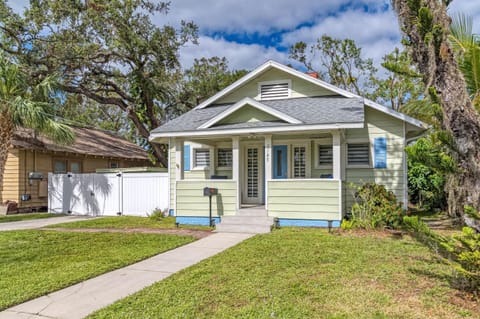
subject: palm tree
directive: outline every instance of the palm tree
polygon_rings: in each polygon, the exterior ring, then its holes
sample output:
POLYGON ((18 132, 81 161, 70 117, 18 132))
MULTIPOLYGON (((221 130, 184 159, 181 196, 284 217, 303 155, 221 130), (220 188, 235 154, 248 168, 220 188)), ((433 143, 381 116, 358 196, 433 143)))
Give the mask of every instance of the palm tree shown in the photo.
POLYGON ((458 65, 464 76, 467 86, 467 90, 474 106, 479 113, 480 111, 480 37, 473 33, 473 19, 469 16, 460 13, 452 17, 452 23, 450 27, 450 34, 449 39, 452 44, 456 54, 458 65))
POLYGON ((25 75, 20 69, 17 64, 11 62, 7 57, 0 53, 0 148, 0 185, 3 185, 3 176, 8 153, 15 128, 19 126, 31 128, 43 133, 59 143, 67 144, 73 141, 74 136, 71 130, 65 125, 56 121, 54 117, 49 110, 49 103, 45 102, 49 93, 51 92, 50 79, 46 79, 39 86, 32 88, 27 83, 25 75))

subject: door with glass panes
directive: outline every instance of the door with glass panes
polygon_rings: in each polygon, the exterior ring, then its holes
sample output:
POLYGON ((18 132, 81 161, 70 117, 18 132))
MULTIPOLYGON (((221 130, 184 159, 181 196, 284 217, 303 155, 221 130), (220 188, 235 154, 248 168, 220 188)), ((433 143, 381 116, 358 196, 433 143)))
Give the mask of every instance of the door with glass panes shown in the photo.
POLYGON ((263 200, 263 168, 264 158, 263 145, 246 145, 243 150, 243 154, 244 158, 243 177, 242 204, 262 204, 263 200))

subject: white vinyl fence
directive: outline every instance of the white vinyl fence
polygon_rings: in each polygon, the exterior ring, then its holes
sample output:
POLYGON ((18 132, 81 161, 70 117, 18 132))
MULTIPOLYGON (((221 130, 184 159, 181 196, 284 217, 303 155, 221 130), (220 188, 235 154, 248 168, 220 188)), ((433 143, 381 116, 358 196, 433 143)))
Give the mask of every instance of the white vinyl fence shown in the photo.
POLYGON ((106 173, 84 174, 48 174, 48 206, 50 212, 59 213, 69 213, 81 215, 104 216, 113 216, 118 214, 136 216, 146 216, 156 209, 167 210, 169 203, 169 192, 168 173, 106 173))

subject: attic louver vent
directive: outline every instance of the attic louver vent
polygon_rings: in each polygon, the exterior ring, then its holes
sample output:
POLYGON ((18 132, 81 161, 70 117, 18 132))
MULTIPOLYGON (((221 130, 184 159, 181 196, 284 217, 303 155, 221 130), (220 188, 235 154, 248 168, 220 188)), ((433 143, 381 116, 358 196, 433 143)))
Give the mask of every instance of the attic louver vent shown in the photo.
POLYGON ((288 98, 289 96, 289 83, 287 82, 281 82, 283 83, 261 84, 260 86, 260 90, 261 100, 277 99, 288 98))

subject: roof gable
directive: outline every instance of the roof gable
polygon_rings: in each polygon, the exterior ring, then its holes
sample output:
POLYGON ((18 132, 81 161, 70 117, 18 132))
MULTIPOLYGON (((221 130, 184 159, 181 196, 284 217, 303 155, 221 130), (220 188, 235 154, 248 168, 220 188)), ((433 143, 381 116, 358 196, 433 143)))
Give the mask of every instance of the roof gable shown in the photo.
POLYGON ((262 98, 262 86, 267 86, 273 84, 287 84, 289 88, 289 95, 281 98, 299 98, 317 96, 327 96, 338 95, 337 93, 306 81, 282 70, 274 68, 267 68, 249 81, 220 97, 218 100, 214 101, 215 104, 235 103, 245 97, 249 97, 258 101, 268 100, 262 98))
POLYGON ((202 125, 197 128, 202 129, 206 129, 214 126, 215 125, 240 123, 251 122, 276 122, 274 121, 285 122, 291 124, 300 124, 303 122, 278 110, 261 103, 251 98, 247 97, 234 104, 202 125))
MULTIPOLYGON (((195 109, 203 109, 208 107, 214 103, 228 103, 229 98, 233 102, 244 96, 242 90, 246 87, 251 93, 253 84, 256 88, 260 77, 268 73, 274 73, 277 71, 298 79, 308 84, 317 87, 320 92, 329 92, 333 95, 338 95, 349 98, 363 98, 357 95, 339 88, 335 86, 289 67, 274 61, 270 60, 260 66, 240 79, 197 106, 195 109)), ((399 119, 421 129, 425 129, 429 126, 418 120, 367 99, 364 100, 365 105, 399 119)), ((278 76, 275 80, 279 80, 278 76)), ((313 94, 309 96, 315 96, 313 94)))

